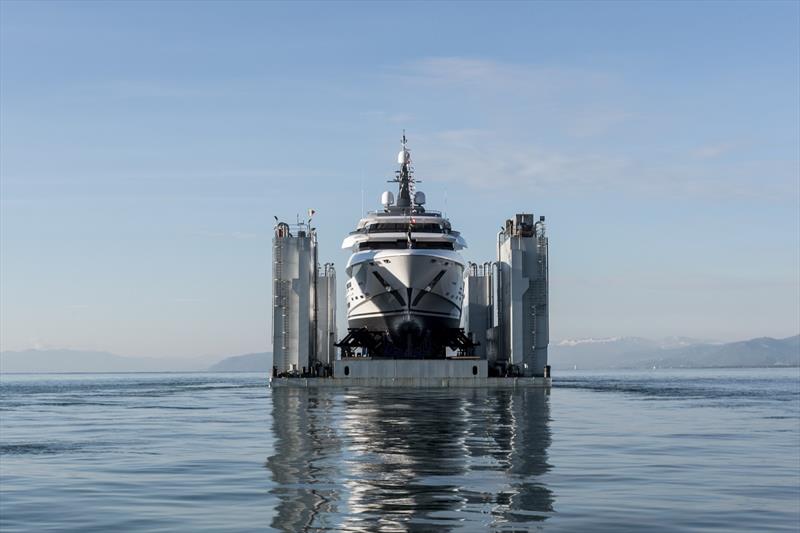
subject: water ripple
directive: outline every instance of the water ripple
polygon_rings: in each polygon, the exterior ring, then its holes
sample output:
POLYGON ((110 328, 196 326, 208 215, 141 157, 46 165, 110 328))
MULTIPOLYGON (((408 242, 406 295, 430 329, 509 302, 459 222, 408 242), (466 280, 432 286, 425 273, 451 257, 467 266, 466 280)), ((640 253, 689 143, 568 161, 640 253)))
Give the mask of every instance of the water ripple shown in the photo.
POLYGON ((552 390, 268 390, 261 374, 0 376, 0 527, 1 531, 107 531, 117 529, 151 531, 426 531, 796 531, 800 518, 800 463, 796 460, 800 433, 800 379, 791 371, 698 371, 638 373, 565 373, 557 376, 552 390))

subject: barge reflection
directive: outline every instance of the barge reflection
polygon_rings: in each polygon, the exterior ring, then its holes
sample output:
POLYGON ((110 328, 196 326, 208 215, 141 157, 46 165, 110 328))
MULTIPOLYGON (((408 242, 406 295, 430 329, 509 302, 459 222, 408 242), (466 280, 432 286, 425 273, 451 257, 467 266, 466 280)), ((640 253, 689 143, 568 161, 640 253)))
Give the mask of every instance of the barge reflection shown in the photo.
POLYGON ((526 529, 552 515, 554 499, 542 476, 550 470, 547 453, 551 441, 548 391, 541 389, 496 390, 484 389, 411 390, 375 389, 326 390, 322 389, 272 389, 272 401, 275 454, 266 461, 276 486, 272 491, 278 501, 272 526, 283 531, 304 531, 318 529, 339 529, 347 531, 451 531, 489 528, 497 531, 526 529))

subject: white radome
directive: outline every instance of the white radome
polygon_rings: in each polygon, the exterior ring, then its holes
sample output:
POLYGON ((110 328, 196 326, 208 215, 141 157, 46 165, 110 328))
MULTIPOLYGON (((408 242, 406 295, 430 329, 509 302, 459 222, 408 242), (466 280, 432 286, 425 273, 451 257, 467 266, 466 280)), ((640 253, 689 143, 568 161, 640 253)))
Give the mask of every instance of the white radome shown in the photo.
POLYGON ((394 204, 394 196, 392 192, 390 191, 384 191, 381 196, 381 204, 385 207, 387 207, 394 204))
POLYGON ((398 154, 398 164, 403 165, 409 163, 410 163, 411 158, 410 153, 407 149, 402 149, 398 154))

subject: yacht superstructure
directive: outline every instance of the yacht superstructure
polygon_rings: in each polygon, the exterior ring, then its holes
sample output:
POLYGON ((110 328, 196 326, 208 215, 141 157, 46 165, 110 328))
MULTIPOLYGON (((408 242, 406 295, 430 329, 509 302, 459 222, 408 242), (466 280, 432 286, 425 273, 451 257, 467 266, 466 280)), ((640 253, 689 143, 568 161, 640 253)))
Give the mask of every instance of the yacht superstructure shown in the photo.
POLYGON ((464 294, 463 279, 465 263, 459 252, 467 243, 440 212, 427 210, 425 194, 416 190, 410 149, 403 134, 402 149, 398 155, 399 170, 392 182, 399 184, 397 198, 389 191, 382 193, 383 209, 366 215, 343 241, 342 248, 353 251, 346 267, 347 280, 345 292, 348 326, 352 336, 362 336, 361 346, 372 356, 430 358, 445 357, 445 347, 458 345, 459 325, 464 294))

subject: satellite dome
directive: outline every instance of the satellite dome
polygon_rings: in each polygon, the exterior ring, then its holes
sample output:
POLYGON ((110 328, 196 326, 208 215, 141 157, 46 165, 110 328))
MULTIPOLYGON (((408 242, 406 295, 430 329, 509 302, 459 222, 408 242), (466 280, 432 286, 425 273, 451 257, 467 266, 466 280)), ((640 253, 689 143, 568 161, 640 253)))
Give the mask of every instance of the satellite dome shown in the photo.
POLYGON ((416 191, 414 195, 414 204, 419 205, 424 205, 426 201, 426 197, 424 192, 420 191, 416 191))
POLYGON ((381 203, 384 207, 388 207, 394 203, 394 196, 392 192, 390 191, 384 191, 381 196, 381 203))
POLYGON ((410 153, 411 152, 406 149, 402 149, 398 154, 398 164, 402 165, 410 163, 411 159, 410 153))

